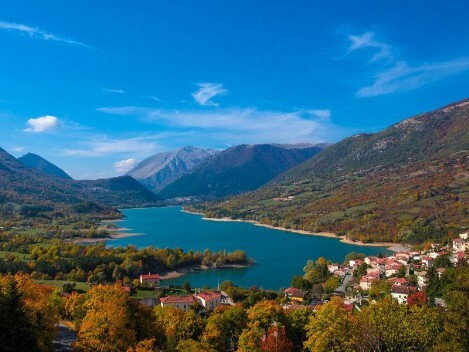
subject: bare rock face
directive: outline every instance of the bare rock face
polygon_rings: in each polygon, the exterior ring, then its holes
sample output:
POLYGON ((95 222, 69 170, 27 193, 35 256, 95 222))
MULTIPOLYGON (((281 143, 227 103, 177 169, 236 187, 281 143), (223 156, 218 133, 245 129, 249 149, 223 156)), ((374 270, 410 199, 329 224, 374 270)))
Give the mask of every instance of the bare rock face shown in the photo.
POLYGON ((214 155, 218 153, 218 151, 211 149, 206 150, 201 148, 187 146, 174 151, 155 154, 142 161, 134 168, 126 174, 131 176, 137 180, 146 187, 154 192, 158 192, 197 166, 202 162, 214 155))

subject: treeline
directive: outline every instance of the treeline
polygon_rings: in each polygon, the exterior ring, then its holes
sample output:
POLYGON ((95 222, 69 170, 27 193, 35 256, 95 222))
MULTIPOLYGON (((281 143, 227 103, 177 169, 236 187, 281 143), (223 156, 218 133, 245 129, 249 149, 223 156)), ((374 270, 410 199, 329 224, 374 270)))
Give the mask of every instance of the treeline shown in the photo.
POLYGON ((150 247, 139 249, 134 246, 107 248, 103 242, 89 245, 83 245, 66 242, 55 239, 45 244, 31 243, 32 239, 27 236, 18 236, 9 241, 4 243, 4 249, 11 251, 20 251, 27 255, 27 260, 11 255, 6 256, 5 260, 0 261, 0 273, 12 273, 21 272, 29 274, 35 279, 49 279, 96 283, 112 282, 119 280, 130 283, 144 273, 160 273, 188 266, 203 265, 210 267, 220 267, 231 264, 248 265, 250 261, 245 252, 238 250, 228 253, 222 251, 212 252, 208 249, 202 252, 192 250, 185 252, 181 249, 158 248, 150 247), (14 241, 15 239, 25 241, 20 243, 14 241))
POLYGON ((318 307, 315 312, 308 306, 285 310, 282 306, 284 298, 273 300, 264 299, 252 305, 221 307, 208 316, 198 315, 196 306, 186 312, 175 308, 158 306, 152 309, 139 304, 124 291, 120 283, 109 285, 95 285, 85 294, 74 293, 64 298, 51 289, 37 285, 24 275, 11 276, 0 276, 0 343, 4 351, 52 351, 51 343, 56 331, 55 326, 59 319, 73 320, 77 329, 77 341, 73 344, 76 351, 115 351, 140 352, 161 351, 194 352, 237 351, 242 352, 283 351, 400 351, 405 352, 424 351, 467 351, 469 347, 469 337, 467 330, 469 319, 469 267, 457 267, 444 296, 447 305, 446 309, 433 308, 424 300, 415 300, 406 305, 400 305, 388 296, 377 298, 375 303, 350 311, 346 309, 341 298, 333 297, 331 301, 318 307))

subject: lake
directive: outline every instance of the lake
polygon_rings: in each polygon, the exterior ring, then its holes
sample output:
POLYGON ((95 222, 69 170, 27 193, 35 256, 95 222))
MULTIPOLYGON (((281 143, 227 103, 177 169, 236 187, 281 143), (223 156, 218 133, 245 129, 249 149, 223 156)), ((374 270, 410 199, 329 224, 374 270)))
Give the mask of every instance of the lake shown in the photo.
POLYGON ((237 249, 243 250, 256 262, 255 266, 244 268, 231 268, 206 270, 189 274, 183 277, 164 281, 165 285, 181 283, 187 279, 193 287, 201 287, 205 286, 216 287, 219 281, 229 280, 242 287, 249 287, 254 286, 277 290, 288 286, 293 275, 303 275, 302 270, 308 259, 316 259, 321 256, 336 262, 342 262, 346 254, 353 251, 373 255, 380 253, 385 254, 389 252, 385 247, 375 247, 354 245, 342 243, 339 239, 298 234, 287 231, 271 229, 244 222, 214 221, 203 220, 201 215, 185 213, 180 207, 166 207, 161 208, 127 209, 123 210, 124 217, 123 221, 117 223, 120 227, 129 228, 128 232, 141 234, 142 235, 107 241, 107 246, 126 246, 130 244, 142 248, 146 246, 180 248, 186 251, 191 249, 203 251, 208 248, 213 251, 225 250, 230 251, 237 249))

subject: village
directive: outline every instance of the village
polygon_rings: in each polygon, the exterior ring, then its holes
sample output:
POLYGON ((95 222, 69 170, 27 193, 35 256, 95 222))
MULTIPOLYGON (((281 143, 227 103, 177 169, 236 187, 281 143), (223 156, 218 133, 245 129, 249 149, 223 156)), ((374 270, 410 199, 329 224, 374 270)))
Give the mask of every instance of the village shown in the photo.
MULTIPOLYGON (((327 267, 330 276, 338 278, 338 285, 333 292, 326 293, 322 290, 307 290, 296 287, 287 287, 279 296, 283 306, 286 310, 310 307, 314 310, 321 305, 329 301, 332 296, 342 296, 344 301, 344 308, 350 311, 354 309, 360 310, 362 304, 373 303, 374 297, 370 293, 375 285, 383 284, 379 290, 386 290, 390 292, 379 292, 383 294, 387 293, 400 304, 407 304, 413 295, 427 298, 426 294, 429 283, 432 279, 440 280, 448 266, 455 266, 469 260, 469 237, 467 232, 461 234, 449 244, 445 246, 432 244, 430 249, 419 251, 398 251, 389 256, 361 256, 344 263, 331 263, 327 267)), ((161 298, 140 298, 140 303, 152 307, 159 305, 163 307, 174 307, 185 311, 196 308, 199 312, 208 313, 222 305, 235 305, 233 299, 225 292, 221 290, 204 290, 196 289, 194 294, 177 295, 171 293, 170 286, 164 286, 160 275, 148 273, 140 276, 139 287, 150 289, 161 292, 161 298), (162 292, 169 292, 168 296, 162 292)), ((433 304, 445 307, 445 302, 440 298, 436 297, 433 304)), ((125 290, 131 294, 131 286, 124 286, 125 290)))

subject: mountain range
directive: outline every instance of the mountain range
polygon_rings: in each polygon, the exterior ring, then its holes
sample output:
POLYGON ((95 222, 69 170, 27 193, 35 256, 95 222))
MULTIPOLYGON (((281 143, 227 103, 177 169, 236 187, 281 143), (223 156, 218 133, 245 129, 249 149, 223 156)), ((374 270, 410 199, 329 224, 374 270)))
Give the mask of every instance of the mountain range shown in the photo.
POLYGON ((301 163, 315 155, 324 149, 325 144, 316 145, 306 144, 291 145, 273 144, 260 144, 258 145, 241 145, 229 148, 206 159, 193 169, 170 184, 156 194, 162 198, 169 199, 173 198, 194 196, 206 198, 223 197, 256 189, 283 172, 301 163))
POLYGON ((131 170, 126 174, 133 177, 150 190, 154 192, 159 192, 168 185, 197 166, 208 158, 218 153, 218 151, 211 149, 205 149, 189 146, 187 146, 174 151, 159 153, 151 156, 140 162, 131 170))
MULTIPOLYGON (((140 206, 148 204, 153 204, 158 201, 158 196, 144 188, 140 183, 128 176, 115 177, 110 179, 77 181, 70 179, 61 178, 25 165, 4 150, 0 148, 0 203, 7 203, 35 205, 48 205, 53 207, 57 204, 75 204, 88 201, 110 206, 140 206)), ((52 167, 46 161, 47 170, 56 170, 56 166, 52 167)), ((34 159, 39 161, 43 158, 38 157, 34 159)))
POLYGON ((315 232, 328 231, 362 241, 379 240, 417 242, 422 239, 439 235, 439 229, 446 228, 450 233, 460 231, 462 227, 469 226, 469 170, 468 166, 469 150, 469 99, 443 107, 435 111, 414 116, 377 133, 356 135, 345 139, 327 148, 312 158, 280 175, 259 190, 234 197, 227 201, 206 203, 196 209, 211 217, 229 217, 256 221, 270 225, 315 232))

